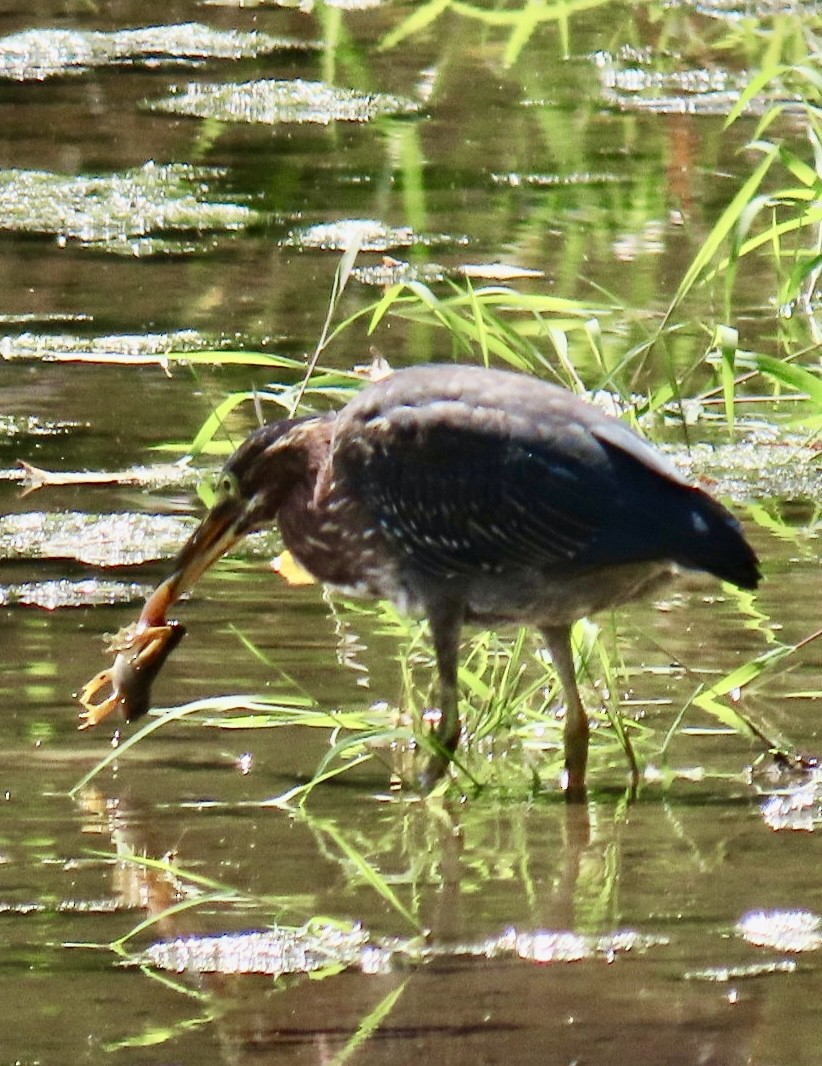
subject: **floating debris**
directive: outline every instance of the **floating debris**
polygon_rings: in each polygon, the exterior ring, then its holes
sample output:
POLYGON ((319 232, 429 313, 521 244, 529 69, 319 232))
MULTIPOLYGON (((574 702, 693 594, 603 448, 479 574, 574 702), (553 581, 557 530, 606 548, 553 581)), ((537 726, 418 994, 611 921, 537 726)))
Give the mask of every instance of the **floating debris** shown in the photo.
MULTIPOLYGON (((371 10, 383 6, 388 6, 389 0, 323 0, 325 6, 335 8, 346 11, 358 11, 371 10)), ((314 0, 304 0, 304 6, 310 11, 314 5, 314 0)))
POLYGON ((501 935, 477 942, 446 944, 428 943, 419 939, 387 938, 375 941, 360 924, 344 927, 313 923, 302 927, 275 927, 269 931, 182 938, 156 943, 132 960, 136 965, 149 965, 176 973, 266 974, 276 975, 314 972, 329 966, 357 969, 366 974, 386 974, 398 966, 424 963, 433 958, 476 957, 480 958, 513 957, 542 964, 575 962, 599 957, 609 962, 618 954, 647 950, 668 943, 668 939, 626 930, 598 937, 570 932, 541 930, 526 932, 509 929, 501 935))
MULTIPOLYGON (((299 8, 301 13, 309 14, 315 10, 315 0, 200 0, 206 6, 240 8, 277 7, 292 9, 299 8)), ((358 11, 371 10, 388 4, 390 0, 323 0, 323 6, 348 11, 358 11)))
POLYGON ((638 933, 632 930, 623 930, 602 936, 598 936, 562 931, 517 932, 511 929, 505 936, 503 943, 510 943, 512 952, 519 958, 544 964, 549 963, 580 961, 601 956, 610 961, 617 955, 632 952, 644 952, 654 947, 667 945, 670 941, 665 937, 638 933))
MULTIPOLYGON (((624 184, 629 180, 623 176, 608 172, 576 172, 567 174, 547 173, 528 173, 511 172, 492 174, 492 182, 497 185, 507 185, 514 189, 522 186, 533 187, 552 187, 595 186, 620 183, 624 184)), ((525 101, 523 106, 544 106, 544 102, 525 101)))
MULTIPOLYGON (((332 222, 320 223, 291 231, 283 241, 283 245, 305 249, 343 251, 356 245, 361 252, 382 252, 401 247, 419 246, 428 247, 443 245, 466 244, 468 240, 465 236, 456 238, 445 234, 434 235, 416 233, 410 226, 392 227, 377 220, 367 219, 344 219, 332 222)), ((391 265, 401 265, 395 260, 388 260, 391 265)))
POLYGON ((120 471, 47 471, 20 460, 18 464, 22 473, 20 479, 25 495, 43 488, 80 484, 92 485, 128 484, 151 488, 155 488, 197 483, 202 475, 201 471, 191 471, 186 461, 148 466, 136 466, 120 471))
POLYGON ((179 93, 146 105, 152 110, 168 113, 215 119, 219 121, 268 124, 289 123, 327 124, 336 121, 365 123, 383 115, 411 115, 420 112, 420 105, 409 98, 383 93, 368 93, 297 79, 293 80, 263 80, 227 85, 191 82, 179 93))
POLYGON ((155 943, 135 960, 139 965, 150 965, 162 970, 178 973, 262 974, 273 975, 311 973, 329 966, 360 967, 370 973, 387 972, 390 953, 370 945, 368 933, 359 925, 344 927, 312 923, 299 928, 278 926, 268 931, 198 937, 194 936, 155 943))
POLYGON ((291 231, 281 243, 286 246, 308 249, 343 251, 355 245, 363 252, 380 252, 399 247, 408 247, 422 241, 409 226, 391 227, 377 220, 359 219, 344 219, 333 222, 321 223, 291 231))
POLYGON ((104 515, 94 515, 78 512, 34 512, 0 515, 0 553, 7 559, 72 559, 90 565, 110 567, 136 565, 174 555, 195 524, 194 520, 170 516, 125 513, 104 515))
POLYGON ((723 983, 785 973, 796 973, 798 964, 793 960, 776 960, 769 962, 727 967, 720 966, 707 968, 702 970, 688 971, 684 974, 685 980, 694 980, 710 982, 723 983))
POLYGON ((46 906, 42 903, 33 901, 17 902, 11 902, 0 900, 0 914, 9 915, 26 916, 30 914, 40 914, 46 912, 46 906))
MULTIPOLYGON (((654 69, 654 56, 648 51, 629 48, 617 52, 599 51, 591 58, 600 78, 602 95, 607 104, 621 111, 669 114, 728 115, 738 103, 741 94, 750 82, 750 74, 716 67, 705 68, 683 67, 666 70, 654 69)), ((746 103, 744 114, 761 116, 777 97, 784 104, 786 95, 774 84, 746 103)))
POLYGON ((710 482, 717 494, 748 503, 752 498, 775 499, 807 499, 822 503, 822 475, 818 467, 818 454, 804 440, 752 433, 749 439, 727 444, 694 443, 688 450, 661 448, 691 480, 710 482))
POLYGON ((223 176, 223 170, 179 164, 160 165, 149 162, 138 168, 106 176, 70 176, 35 170, 0 170, 0 231, 53 234, 61 245, 73 240, 109 252, 141 256, 163 252, 186 253, 202 249, 202 243, 169 240, 169 231, 202 234, 208 231, 236 231, 258 220, 258 213, 245 205, 211 201, 211 183, 223 176), (151 237, 162 232, 163 238, 151 237))
POLYGON ((107 32, 45 28, 29 30, 0 39, 0 77, 17 81, 42 81, 52 77, 79 74, 93 68, 121 64, 158 66, 185 63, 190 64, 215 59, 238 60, 284 50, 307 50, 320 48, 319 43, 271 36, 265 33, 215 29, 199 23, 162 25, 107 32))
MULTIPOLYGON (((71 559, 89 565, 107 567, 133 566, 173 557, 197 523, 193 518, 164 515, 126 513, 110 514, 91 514, 70 511, 54 512, 34 512, 0 515, 0 555, 8 560, 23 559, 71 559)), ((257 533, 246 539, 240 553, 246 557, 270 559, 272 539, 268 533, 257 533)))
POLYGON ((516 266, 511 264, 497 263, 489 263, 487 264, 463 264, 458 269, 458 273, 465 277, 485 280, 504 281, 544 277, 544 272, 540 270, 516 266))
POLYGON ((62 579, 49 581, 31 582, 14 585, 0 586, 0 606, 6 607, 14 605, 35 606, 49 611, 67 608, 129 604, 142 600, 151 592, 151 586, 132 582, 105 581, 96 579, 75 580, 62 579))
POLYGON ((815 779, 791 789, 772 795, 766 799, 761 808, 763 820, 767 826, 775 831, 789 830, 793 831, 814 832, 820 820, 820 802, 815 779))
MULTIPOLYGON (((193 329, 168 333, 150 334, 123 334, 93 337, 64 334, 25 333, 0 337, 0 360, 35 359, 44 362, 71 362, 137 365, 168 364, 169 356, 218 349, 223 342, 207 338, 193 329)), ((215 355, 215 362, 219 362, 219 356, 215 355)))
POLYGON ((81 322, 87 323, 92 321, 92 316, 84 313, 40 312, 23 312, 21 313, 6 313, 0 314, 0 325, 5 325, 58 324, 62 325, 81 322))
POLYGON ((822 946, 822 918, 808 911, 779 911, 775 910, 750 912, 743 917, 737 926, 737 931, 751 944, 784 952, 798 953, 817 950, 822 946))
POLYGON ((666 229, 660 220, 647 220, 638 232, 628 232, 617 236, 612 243, 612 247, 615 259, 619 262, 629 262, 643 256, 654 255, 662 255, 666 249, 666 229))
MULTIPOLYGON (((0 438, 54 436, 69 433, 81 427, 81 423, 71 421, 47 420, 35 415, 11 415, 5 414, 0 416, 0 438)), ((12 479, 15 475, 13 471, 9 471, 6 476, 12 479)))
MULTIPOLYGON (((743 0, 680 0, 681 5, 692 7, 696 13, 734 23, 750 20, 752 16, 752 4, 743 0)), ((822 4, 813 0, 756 0, 755 8, 758 19, 793 14, 797 14, 806 20, 822 11, 822 4)))
POLYGON ((71 913, 92 914, 109 914, 116 913, 122 909, 118 899, 81 900, 65 899, 53 904, 45 904, 39 901, 10 902, 0 899, 0 914, 24 917, 33 914, 71 913))
POLYGON ((380 287, 387 287, 397 284, 407 284, 413 281, 420 281, 426 284, 432 284, 444 280, 448 273, 444 267, 435 263, 414 264, 387 256, 379 264, 356 266, 352 271, 352 275, 362 284, 380 287))

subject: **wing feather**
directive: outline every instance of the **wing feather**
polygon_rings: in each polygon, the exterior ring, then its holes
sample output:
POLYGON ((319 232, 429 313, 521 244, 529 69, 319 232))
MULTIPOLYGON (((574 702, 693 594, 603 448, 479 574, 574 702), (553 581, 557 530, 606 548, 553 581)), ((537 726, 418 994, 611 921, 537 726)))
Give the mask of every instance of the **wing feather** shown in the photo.
POLYGON ((662 457, 623 424, 565 390, 526 376, 476 367, 430 366, 407 368, 362 391, 336 417, 331 466, 349 497, 363 504, 399 556, 434 575, 475 574, 478 569, 505 574, 509 568, 548 572, 553 568, 593 568, 646 561, 669 560, 717 574, 745 587, 755 587, 758 576, 756 559, 727 510, 688 482, 662 457))
POLYGON ((499 408, 468 408, 459 401, 439 401, 427 406, 385 408, 364 419, 349 419, 341 428, 335 451, 335 464, 363 500, 383 533, 413 564, 435 574, 470 573, 478 568, 496 573, 513 566, 547 568, 576 559, 593 542, 604 520, 602 501, 608 490, 608 473, 600 445, 592 436, 569 433, 570 448, 563 445, 566 433, 540 431, 529 434, 521 419, 499 408))

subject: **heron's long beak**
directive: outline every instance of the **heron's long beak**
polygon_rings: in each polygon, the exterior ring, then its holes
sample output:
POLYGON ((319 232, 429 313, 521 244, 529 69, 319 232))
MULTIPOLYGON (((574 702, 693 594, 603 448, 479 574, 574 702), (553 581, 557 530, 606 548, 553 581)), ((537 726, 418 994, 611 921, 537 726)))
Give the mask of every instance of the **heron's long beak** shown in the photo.
POLYGON ((165 624, 167 611, 180 597, 183 593, 193 586, 206 570, 244 536, 245 531, 242 527, 243 506, 234 499, 226 499, 215 505, 208 513, 180 551, 175 561, 173 571, 154 591, 146 602, 139 618, 138 629, 165 624))

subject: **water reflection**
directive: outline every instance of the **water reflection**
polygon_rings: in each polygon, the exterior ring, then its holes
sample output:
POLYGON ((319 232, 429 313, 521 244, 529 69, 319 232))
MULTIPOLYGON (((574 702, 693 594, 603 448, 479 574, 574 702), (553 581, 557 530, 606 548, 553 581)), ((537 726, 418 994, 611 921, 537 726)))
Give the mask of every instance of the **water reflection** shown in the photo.
MULTIPOLYGON (((256 899, 242 888, 257 860, 246 858, 224 837, 221 822, 258 816, 238 810, 203 812, 215 825, 169 844, 176 828, 170 820, 159 832, 151 809, 115 793, 86 792, 79 800, 86 832, 110 840, 111 900, 116 911, 127 910, 139 934, 121 945, 143 965, 141 1001, 171 995, 178 1021, 167 1021, 164 1038, 185 1042, 185 1033, 211 1027, 227 1061, 300 1061, 326 1063, 357 1048, 370 1062, 388 1053, 402 1061, 424 1054, 460 1063, 516 1040, 519 1061, 566 1062, 584 1048, 598 1048, 598 1062, 621 1062, 630 1049, 637 1061, 740 1063, 749 1061, 760 1022, 762 999, 746 990, 744 966, 729 967, 735 978, 671 982, 701 937, 668 908, 652 924, 658 932, 589 934, 571 929, 606 929, 626 905, 621 882, 628 851, 640 840, 664 862, 674 857, 659 837, 647 838, 648 829, 659 822, 660 807, 643 811, 643 832, 632 832, 632 815, 622 806, 597 802, 588 810, 560 805, 543 811, 502 811, 482 828, 469 809, 399 803, 375 812, 383 833, 376 837, 351 810, 339 808, 333 836, 325 835, 328 816, 303 815, 297 820, 325 845, 282 854, 268 874, 284 870, 293 855, 305 867, 322 854, 341 875, 350 907, 359 904, 375 928, 397 926, 350 864, 350 852, 335 850, 340 825, 358 848, 369 846, 370 862, 385 873, 393 865, 384 845, 410 861, 404 875, 390 877, 398 892, 410 890, 421 919, 430 918, 426 937, 378 936, 372 947, 363 926, 323 931, 322 922, 305 928, 302 949, 276 931, 203 936, 203 930, 258 927, 322 901, 283 895, 256 899), (259 976, 284 943, 292 944, 284 958, 312 960, 313 982, 296 966, 272 984, 259 976), (551 836, 540 849, 533 839, 521 854, 527 866, 499 867, 521 832, 551 836), (504 881, 500 914, 488 910, 487 887, 504 881), (494 865, 482 873, 483 896, 477 897, 477 863, 482 861, 484 839, 494 865), (513 927, 492 938, 486 934, 503 915, 513 927), (220 841, 222 879, 214 880, 214 844, 220 841), (152 974, 172 973, 152 992, 152 974), (327 958, 317 971, 319 944, 327 958), (150 938, 155 947, 138 950, 150 938)), ((700 862, 687 854, 665 870, 675 898, 678 874, 699 872, 700 862)), ((132 1023, 111 1039, 110 1048, 138 1046, 149 1033, 132 1023)), ((727 961, 745 957, 742 945, 717 946, 727 961)), ((268 828, 257 823, 253 835, 262 855, 268 828)), ((788 972, 774 963, 770 971, 752 966, 750 976, 788 972)))

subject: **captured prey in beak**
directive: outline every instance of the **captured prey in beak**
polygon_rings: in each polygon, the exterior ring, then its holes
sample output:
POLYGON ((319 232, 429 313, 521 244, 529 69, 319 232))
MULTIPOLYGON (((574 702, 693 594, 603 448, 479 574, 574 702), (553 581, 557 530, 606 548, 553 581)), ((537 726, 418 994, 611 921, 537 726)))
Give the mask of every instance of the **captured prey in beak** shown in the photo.
POLYGON ((243 534, 236 533, 238 507, 228 500, 221 500, 207 515, 179 553, 172 574, 161 583, 148 598, 137 622, 120 630, 106 649, 116 656, 112 667, 103 670, 87 683, 78 697, 82 707, 80 729, 86 729, 97 725, 118 710, 125 722, 131 722, 143 716, 149 710, 151 685, 168 657, 185 635, 185 628, 175 620, 167 621, 167 612, 184 592, 194 584, 208 567, 235 544, 243 534))
POLYGON ((271 490, 281 485, 283 479, 268 479, 265 492, 245 491, 242 479, 251 470, 253 486, 265 459, 281 467, 277 460, 283 451, 283 428, 294 423, 276 423, 252 434, 230 459, 218 480, 215 503, 177 555, 170 575, 160 583, 147 600, 137 621, 119 631, 108 646, 108 652, 115 655, 114 665, 101 671, 84 686, 78 697, 82 709, 79 729, 92 728, 117 711, 127 723, 135 720, 149 711, 151 686, 168 657, 185 635, 185 629, 178 621, 167 621, 168 611, 199 579, 206 570, 248 533, 265 525, 276 512, 282 493, 271 490))

